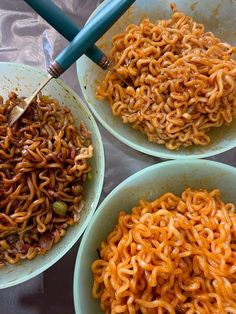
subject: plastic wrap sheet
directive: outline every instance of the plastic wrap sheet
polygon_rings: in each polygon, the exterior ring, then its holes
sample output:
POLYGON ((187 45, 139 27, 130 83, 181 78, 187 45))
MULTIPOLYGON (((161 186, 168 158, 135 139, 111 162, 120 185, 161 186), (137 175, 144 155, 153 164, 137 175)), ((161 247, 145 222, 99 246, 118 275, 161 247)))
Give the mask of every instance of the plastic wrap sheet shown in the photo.
MULTIPOLYGON (((0 0, 0 61, 16 62, 30 65, 44 70, 51 60, 67 45, 67 41, 53 29, 26 4, 21 0, 0 0)), ((8 289, 0 290, 0 314, 67 314, 74 313, 73 300, 73 274, 75 259, 79 244, 78 242, 63 258, 48 270, 42 274, 25 283, 8 289)), ((108 134, 104 128, 99 125, 102 136, 105 149, 106 161, 106 169, 105 182, 102 196, 100 201, 116 186, 122 181, 130 175, 145 167, 163 160, 148 156, 132 149, 117 141, 112 135, 108 134)), ((59 0, 54 1, 81 26, 83 25, 96 6, 100 4, 103 0, 59 0)), ((77 79, 75 66, 73 66, 63 75, 62 79, 82 97, 77 79)), ((235 149, 228 152, 211 158, 212 159, 236 166, 235 149)))

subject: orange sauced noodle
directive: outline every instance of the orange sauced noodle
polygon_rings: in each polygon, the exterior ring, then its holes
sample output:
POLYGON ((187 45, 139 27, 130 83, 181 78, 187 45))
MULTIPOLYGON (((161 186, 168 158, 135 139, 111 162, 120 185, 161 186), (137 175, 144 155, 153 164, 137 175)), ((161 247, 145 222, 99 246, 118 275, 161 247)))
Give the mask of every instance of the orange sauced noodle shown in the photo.
POLYGON ((1 96, 0 101, 0 235, 0 267, 7 263, 15 264, 22 259, 31 259, 40 254, 44 254, 63 237, 68 226, 73 225, 79 220, 81 211, 84 207, 83 194, 83 183, 86 179, 91 169, 87 161, 92 157, 93 151, 90 134, 82 121, 78 131, 75 125, 73 117, 69 109, 59 105, 58 101, 45 96, 41 96, 33 102, 21 119, 11 128, 8 125, 8 116, 12 108, 19 101, 16 94, 10 93, 8 100, 4 104, 1 96))
POLYGON ((120 213, 116 227, 101 244, 100 253, 101 258, 93 262, 92 269, 94 277, 93 296, 101 299, 101 306, 105 313, 141 314, 180 314, 184 313, 189 314, 231 314, 236 313, 236 219, 235 206, 230 203, 224 203, 221 199, 219 190, 193 190, 187 187, 179 197, 169 192, 151 202, 142 199, 138 205, 133 208, 131 214, 120 213))
POLYGON ((207 145, 210 141, 209 130, 230 123, 235 115, 236 107, 236 62, 233 58, 236 48, 226 43, 222 42, 210 32, 205 32, 204 25, 194 22, 192 18, 176 10, 176 6, 172 4, 173 14, 171 19, 158 21, 155 25, 145 18, 140 25, 129 25, 124 32, 113 37, 110 55, 115 64, 113 71, 108 72, 103 82, 97 88, 97 98, 102 99, 107 99, 111 106, 113 114, 121 117, 123 122, 132 124, 133 128, 138 129, 147 136, 149 141, 164 145, 169 149, 173 150, 194 145, 207 145))

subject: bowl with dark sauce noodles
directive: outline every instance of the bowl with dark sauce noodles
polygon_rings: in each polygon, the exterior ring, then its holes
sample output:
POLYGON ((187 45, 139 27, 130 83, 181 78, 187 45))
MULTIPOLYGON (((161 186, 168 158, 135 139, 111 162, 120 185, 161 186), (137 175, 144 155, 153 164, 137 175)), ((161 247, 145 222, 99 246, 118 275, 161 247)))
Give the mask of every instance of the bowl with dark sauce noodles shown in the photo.
POLYGON ((10 63, 0 63, 0 79, 1 83, 0 100, 0 274, 0 288, 4 288, 18 284, 27 280, 46 270, 63 256, 77 241, 87 226, 96 207, 101 193, 104 175, 104 155, 102 142, 98 128, 90 112, 73 91, 59 80, 52 80, 48 86, 44 88, 43 93, 39 94, 25 113, 13 127, 8 126, 8 117, 11 110, 19 101, 19 97, 29 96, 41 82, 46 74, 28 66, 10 63))
MULTIPOLYGON (((185 1, 137 0, 126 14, 105 34, 99 42, 100 47, 105 50, 110 57, 112 64, 110 71, 99 70, 85 55, 77 61, 78 77, 85 98, 94 114, 107 130, 120 140, 129 146, 144 153, 154 156, 171 159, 196 157, 197 158, 208 157, 228 150, 236 146, 236 101, 236 68, 235 53, 236 39, 233 26, 236 21, 236 2, 231 0, 185 1)), ((100 6, 105 5, 107 0, 100 6)))
POLYGON ((188 159, 163 162, 146 168, 129 177, 113 190, 100 205, 85 232, 77 256, 74 275, 74 303, 77 314, 103 313, 110 314, 124 313, 141 314, 150 314, 159 313, 163 314, 200 313, 234 314, 236 307, 236 214, 235 210, 236 202, 235 188, 236 176, 236 168, 216 162, 198 159, 188 159))

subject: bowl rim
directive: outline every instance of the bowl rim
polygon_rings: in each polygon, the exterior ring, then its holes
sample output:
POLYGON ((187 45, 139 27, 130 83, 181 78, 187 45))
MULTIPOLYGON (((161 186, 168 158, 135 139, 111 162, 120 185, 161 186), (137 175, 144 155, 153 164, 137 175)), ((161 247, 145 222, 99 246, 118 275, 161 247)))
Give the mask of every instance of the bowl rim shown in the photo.
POLYGON ((108 204, 115 194, 119 193, 133 181, 138 177, 140 177, 153 170, 164 168, 175 165, 176 167, 181 166, 189 166, 192 164, 197 164, 200 166, 204 164, 207 165, 220 168, 223 170, 234 172, 236 177, 236 168, 227 164, 221 163, 221 162, 204 159, 193 158, 186 160, 173 160, 165 161, 146 167, 130 176, 117 185, 106 197, 99 206, 96 211, 91 220, 89 225, 86 229, 85 233, 84 233, 77 253, 74 270, 73 281, 73 294, 74 306, 76 314, 82 314, 79 303, 79 279, 78 281, 79 276, 79 272, 81 265, 82 255, 88 239, 93 228, 99 215, 103 212, 105 206, 108 204))
MULTIPOLYGON (((89 211, 87 216, 80 229, 67 245, 61 249, 55 257, 45 264, 42 261, 42 266, 28 274, 4 284, 0 284, 0 289, 3 289, 11 287, 27 281, 38 275, 42 273, 49 268, 54 264, 60 260, 75 244, 79 239, 83 233, 90 222, 93 215, 97 207, 102 192, 104 180, 105 172, 105 160, 104 149, 101 134, 96 122, 93 116, 88 108, 78 94, 71 88, 61 80, 57 79, 57 84, 67 91, 73 98, 76 102, 80 103, 82 108, 91 122, 95 131, 96 136, 98 140, 95 144, 99 149, 100 153, 99 154, 98 162, 98 166, 100 170, 99 177, 99 183, 96 188, 97 192, 95 195, 89 211)), ((35 68, 31 66, 18 63, 8 62, 0 62, 0 67, 5 66, 16 67, 23 70, 29 70, 37 73, 41 75, 46 77, 47 73, 42 70, 35 68)), ((17 265, 14 266, 17 267, 17 265)))
MULTIPOLYGON (((78 59, 76 62, 76 70, 79 83, 83 96, 87 103, 90 109, 97 119, 106 130, 116 138, 123 143, 128 146, 142 153, 152 156, 167 159, 182 159, 187 160, 185 159, 205 158, 215 156, 222 153, 226 152, 236 147, 236 139, 232 140, 229 144, 217 149, 208 151, 203 153, 192 154, 186 155, 179 155, 178 151, 160 152, 158 150, 159 147, 164 145, 156 144, 157 151, 152 149, 140 146, 137 141, 133 142, 127 137, 123 136, 119 134, 119 130, 115 131, 106 121, 99 113, 96 109, 96 106, 92 105, 92 103, 87 96, 86 91, 82 83, 82 75, 80 69, 80 64, 82 59, 78 59)), ((89 17, 86 23, 102 9, 110 0, 104 0, 92 13, 89 17)), ((130 124, 126 124, 127 129, 133 125, 130 124)), ((183 154, 185 149, 187 150, 189 148, 183 148, 183 154)), ((190 147, 197 147, 201 148, 202 146, 195 146, 190 147)), ((146 138, 147 144, 149 139, 146 138)), ((90 60, 86 58, 86 62, 90 60)), ((113 116, 111 111, 110 114, 113 116)), ((121 124, 123 122, 120 120, 121 124)))

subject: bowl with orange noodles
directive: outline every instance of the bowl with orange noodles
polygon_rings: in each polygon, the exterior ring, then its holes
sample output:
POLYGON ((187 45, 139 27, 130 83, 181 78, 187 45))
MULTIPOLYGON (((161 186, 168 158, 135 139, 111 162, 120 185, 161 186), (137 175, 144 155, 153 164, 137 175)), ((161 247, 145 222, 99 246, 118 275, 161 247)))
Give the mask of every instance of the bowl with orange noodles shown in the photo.
MULTIPOLYGON (((236 43, 236 37, 232 26, 236 21, 236 2, 229 0, 189 1, 183 0, 169 1, 153 0, 137 0, 122 18, 99 40, 98 44, 110 57, 113 64, 108 72, 97 68, 85 55, 77 61, 77 68, 78 78, 85 98, 92 112, 105 128, 118 139, 129 146, 137 150, 150 155, 168 159, 209 157, 226 151, 236 146, 236 126, 235 111, 236 77, 234 56, 236 43)), ((96 9, 98 10, 110 0, 106 0, 96 9)))
POLYGON ((46 270, 61 258, 74 245, 86 228, 96 208, 102 190, 104 174, 104 158, 103 145, 97 125, 90 112, 75 92, 59 80, 53 80, 43 89, 43 94, 34 101, 24 115, 11 129, 8 125, 7 118, 11 109, 17 102, 17 93, 19 97, 29 96, 46 76, 46 73, 25 65, 1 62, 0 67, 1 94, 0 106, 0 214, 0 289, 12 286, 28 280, 46 270))
POLYGON ((236 221, 236 197, 235 192, 236 168, 221 163, 200 159, 188 159, 162 162, 146 168, 129 177, 115 188, 100 205, 85 232, 78 252, 74 274, 74 301, 76 314, 129 313, 205 313, 213 311, 217 313, 235 313, 236 303, 235 297, 236 239, 235 225, 236 221))

